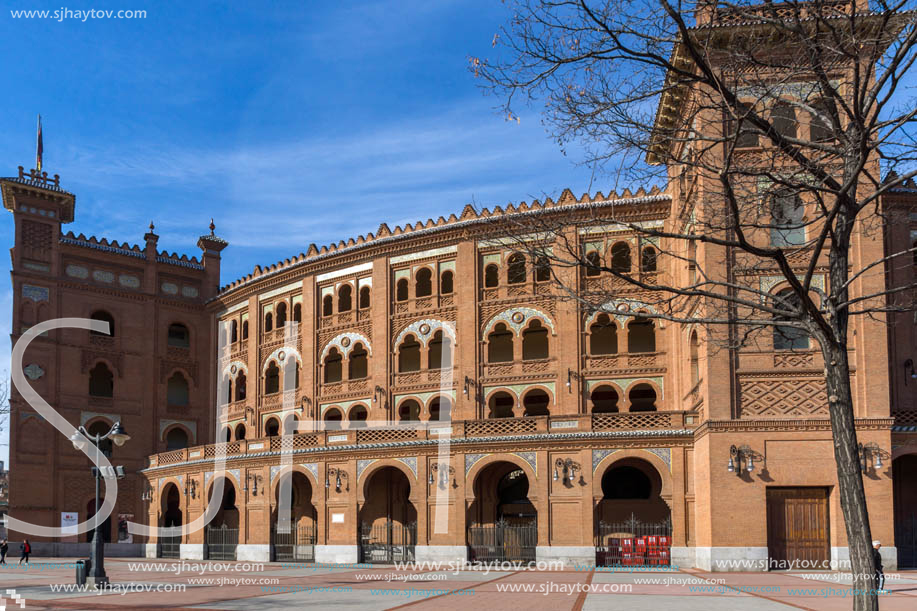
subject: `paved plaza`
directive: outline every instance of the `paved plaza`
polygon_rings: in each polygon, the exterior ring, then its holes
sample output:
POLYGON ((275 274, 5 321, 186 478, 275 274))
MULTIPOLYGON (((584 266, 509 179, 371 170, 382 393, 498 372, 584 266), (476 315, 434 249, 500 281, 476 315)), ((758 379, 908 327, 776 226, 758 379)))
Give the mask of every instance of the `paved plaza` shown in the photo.
MULTIPOLYGON (((37 559, 26 569, 19 567, 14 563, 0 567, 0 584, 9 609, 20 608, 12 602, 11 589, 25 600, 25 609, 160 609, 271 610, 312 608, 370 611, 405 608, 438 609, 472 608, 490 611, 513 609, 560 611, 614 609, 658 611, 665 609, 708 611, 802 609, 834 611, 850 609, 849 580, 836 573, 705 573, 694 569, 650 572, 612 572, 607 569, 573 571, 455 571, 399 570, 392 566, 326 567, 304 564, 269 563, 264 565, 168 560, 108 559, 105 566, 115 588, 105 595, 64 590, 74 584, 74 559, 37 559)), ((917 608, 917 572, 903 572, 887 584, 890 593, 880 596, 880 610, 903 611, 917 608)))

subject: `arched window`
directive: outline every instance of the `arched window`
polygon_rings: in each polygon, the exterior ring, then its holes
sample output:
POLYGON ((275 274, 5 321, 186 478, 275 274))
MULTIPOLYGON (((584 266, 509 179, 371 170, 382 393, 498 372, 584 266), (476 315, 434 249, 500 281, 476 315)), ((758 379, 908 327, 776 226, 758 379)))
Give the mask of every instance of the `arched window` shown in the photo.
POLYGON ((297 323, 302 323, 302 307, 300 303, 296 303, 293 307, 293 321, 297 323))
POLYGON ((287 317, 287 304, 284 302, 279 302, 276 308, 276 326, 278 329, 284 327, 286 323, 287 317))
POLYGON ((348 379, 354 380, 368 377, 368 353, 362 343, 359 342, 355 344, 349 356, 348 375, 348 379))
POLYGON ((631 353, 655 352, 656 348, 654 323, 650 320, 642 317, 636 317, 628 324, 628 351, 631 353))
POLYGON ((453 284, 453 272, 449 270, 445 270, 441 275, 440 284, 440 293, 444 295, 448 294, 452 294, 454 289, 453 284))
POLYGON ((641 258, 641 270, 644 272, 657 272, 657 258, 658 254, 655 248, 649 246, 643 247, 641 258))
MULTIPOLYGON (((97 420, 88 427, 88 433, 92 436, 105 435, 111 428, 111 423, 101 420, 97 420)), ((98 447, 102 454, 108 458, 112 458, 113 442, 111 439, 106 439, 99 443, 98 447)))
POLYGON ((488 337, 488 362, 492 363, 513 361, 514 357, 513 350, 513 334, 504 323, 498 323, 488 337))
POLYGON ((322 315, 326 317, 333 315, 333 299, 332 295, 328 294, 323 297, 322 302, 322 315))
POLYGON ((340 410, 336 408, 331 408, 326 411, 323 419, 324 421, 326 430, 340 430, 342 427, 342 422, 343 418, 340 410))
POLYGON ((811 119, 810 124, 810 136, 812 141, 817 142, 824 142, 833 140, 834 138, 830 112, 831 104, 827 99, 818 99, 810 105, 816 113, 810 115, 811 119))
POLYGON ((169 346, 184 348, 190 347, 190 334, 188 329, 184 324, 174 323, 168 327, 168 333, 167 342, 169 346))
POLYGON ((115 322, 113 317, 109 312, 102 310, 97 310, 91 314, 90 319, 109 323, 108 324, 108 333, 94 331, 90 331, 90 334, 94 335, 111 336, 115 336, 115 322))
POLYGON ((89 387, 89 395, 97 397, 113 397, 113 375, 105 363, 100 362, 90 370, 89 387))
POLYGON ((279 392, 280 370, 275 361, 272 360, 269 364, 265 372, 265 394, 273 394, 279 392))
POLYGON ((233 380, 228 375, 224 375, 222 382, 226 391, 226 403, 232 402, 234 395, 234 387, 233 380))
POLYGON ((430 421, 436 421, 440 420, 447 421, 451 419, 451 402, 449 398, 445 397, 437 397, 432 400, 430 406, 430 421))
POLYGON ((434 334, 429 343, 429 369, 439 369, 450 368, 452 365, 451 358, 452 354, 451 343, 451 339, 448 335, 444 335, 443 330, 437 330, 434 334))
POLYGON ((548 331, 542 324, 540 320, 534 318, 522 334, 522 356, 523 360, 547 359, 549 355, 548 336, 548 331))
POLYGON ((410 372, 420 370, 420 352, 421 346, 413 334, 409 334, 404 339, 399 348, 398 355, 398 372, 410 372))
POLYGON ((275 418, 269 418, 265 425, 265 435, 269 437, 279 436, 280 426, 278 420, 275 418))
POLYGON ((244 400, 246 397, 246 377, 244 372, 240 372, 236 378, 235 387, 235 400, 238 401, 244 400))
POLYGON ((590 342, 589 351, 591 355, 599 355, 614 354, 618 352, 617 325, 613 322, 607 314, 602 313, 597 316, 596 320, 590 327, 590 342))
POLYGON ((238 340, 238 323, 235 319, 230 322, 230 342, 235 344, 238 340))
POLYGON ((247 340, 249 335, 249 329, 248 320, 243 320, 242 325, 242 340, 247 340))
POLYGON ((630 409, 631 412, 640 412, 657 411, 656 402, 656 393, 652 386, 645 384, 638 384, 631 389, 629 395, 631 404, 630 409))
POLYGON ((549 415, 549 396, 544 390, 536 389, 528 392, 523 398, 524 416, 545 416, 549 415))
POLYGON ((403 302, 408 300, 408 279, 402 278, 397 281, 396 286, 396 301, 403 302))
POLYGON ((238 442, 238 440, 244 440, 246 436, 246 429, 245 424, 241 423, 236 426, 235 431, 235 438, 238 442))
POLYGON ((333 383, 342 381, 342 369, 343 357, 337 349, 333 347, 329 351, 324 361, 323 367, 324 371, 323 383, 333 383))
POLYGON ((611 267, 614 272, 621 273, 629 273, 631 270, 631 257, 630 248, 628 244, 624 242, 619 242, 612 245, 611 254, 612 259, 611 263, 611 267))
POLYGON ((551 276, 551 268, 549 258, 542 256, 537 259, 535 266, 535 282, 546 282, 550 280, 551 276))
POLYGON ((690 356, 691 376, 692 386, 698 384, 700 375, 699 366, 699 345, 697 331, 692 331, 690 339, 690 356))
POLYGON ((232 436, 232 432, 230 427, 226 426, 222 429, 220 437, 220 441, 227 443, 231 441, 232 436))
POLYGON ((520 253, 515 253, 508 258, 507 263, 507 284, 520 284, 526 282, 526 274, 525 257, 520 253))
POLYGON ((369 308, 371 303, 370 296, 371 295, 369 286, 363 286, 359 292, 359 309, 365 309, 369 308))
POLYGON ((168 405, 177 406, 187 406, 189 403, 189 384, 183 375, 179 372, 175 372, 168 380, 167 385, 167 399, 168 405))
POLYGON ((485 267, 484 278, 484 284, 485 288, 493 288, 498 286, 499 282, 499 270, 497 265, 493 264, 490 264, 485 267))
POLYGON ((401 403, 398 410, 399 418, 399 422, 416 422, 420 420, 420 406, 418 402, 412 399, 408 399, 401 403))
POLYGON ((494 393, 490 398, 488 402, 489 410, 488 418, 509 418, 513 417, 513 409, 515 401, 512 395, 504 391, 500 391, 494 393))
POLYGON ((264 319, 264 328, 265 332, 269 332, 273 330, 273 316, 271 312, 266 312, 264 319))
POLYGON ((415 297, 424 297, 432 295, 432 271, 428 268, 424 267, 417 272, 415 282, 415 297))
POLYGON ((291 391, 299 387, 299 372, 300 366, 298 361, 294 358, 287 358, 283 364, 283 388, 284 392, 291 391))
POLYGON ((697 246, 696 241, 693 239, 688 242, 688 248, 687 257, 689 282, 692 286, 697 283, 697 246))
POLYGON ((338 312, 346 312, 351 310, 352 306, 352 286, 349 284, 343 284, 339 290, 338 295, 338 312))
POLYGON ((289 414, 284 420, 283 428, 284 434, 290 435, 298 433, 297 429, 298 417, 294 414, 289 414))
MULTIPOLYGON (((775 350, 796 350, 809 348, 809 337, 805 330, 794 326, 784 325, 778 325, 773 328, 773 342, 775 350)), ((774 302, 774 308, 791 311, 800 309, 800 301, 793 289, 787 288, 778 293, 774 302)), ((791 320, 790 316, 774 316, 775 321, 791 320)))
POLYGON ((771 228, 771 245, 780 247, 804 245, 805 241, 805 210, 798 193, 788 189, 778 189, 770 195, 772 223, 771 228))
POLYGON ((774 105, 771 119, 772 125, 775 131, 785 137, 790 138, 795 138, 797 133, 796 118, 795 107, 788 102, 782 101, 774 105))
POLYGON ((349 423, 349 428, 365 428, 368 417, 368 412, 365 406, 361 405, 356 405, 350 408, 348 417, 349 423))
POLYGON ((178 427, 174 427, 169 430, 166 436, 166 443, 168 451, 187 448, 189 444, 188 434, 182 429, 178 427))
POLYGON ((585 258, 586 268, 585 275, 588 277, 596 277, 600 275, 601 271, 601 259, 600 254, 594 250, 587 253, 585 258))
POLYGON ((618 403, 619 397, 617 393, 612 386, 606 385, 601 385, 592 390, 590 397, 592 404, 592 413, 615 413, 619 411, 618 403))

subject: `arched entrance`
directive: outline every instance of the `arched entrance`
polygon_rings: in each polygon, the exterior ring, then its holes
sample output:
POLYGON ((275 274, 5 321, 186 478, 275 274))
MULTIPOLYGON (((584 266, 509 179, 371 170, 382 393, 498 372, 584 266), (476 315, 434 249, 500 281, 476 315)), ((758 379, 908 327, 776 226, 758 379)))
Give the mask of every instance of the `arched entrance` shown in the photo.
POLYGON ((910 569, 917 568, 917 488, 913 485, 917 480, 917 454, 907 454, 894 459, 892 464, 894 501, 895 538, 898 554, 898 567, 902 569, 910 569))
MULTIPOLYGON (((182 525, 181 496, 178 487, 173 483, 167 483, 161 493, 160 501, 161 518, 160 527, 174 527, 182 525)), ((181 535, 159 537, 159 550, 161 558, 179 558, 181 539, 181 535)))
POLYGON ((596 564, 600 566, 657 566, 670 564, 672 532, 670 509, 661 496, 663 483, 661 475, 651 463, 643 459, 630 457, 615 462, 607 467, 601 479, 602 499, 596 504, 596 564))
MULTIPOLYGON (((233 482, 228 478, 221 478, 223 483, 222 497, 219 501, 217 514, 206 528, 206 535, 208 558, 214 560, 235 560, 239 537, 239 513, 236 503, 236 491, 233 482)), ((215 480, 208 493, 208 502, 212 502, 213 496, 219 480, 215 480)))
MULTIPOLYGON (((102 523, 100 526, 101 536, 104 543, 111 543, 111 513, 102 523)), ((87 502, 86 512, 87 520, 93 517, 97 511, 96 502, 94 498, 87 502)), ((86 542, 92 542, 94 535, 94 530, 89 530, 86 534, 86 542)), ((104 501, 104 497, 99 497, 99 507, 104 501)))
POLYGON ((416 540, 417 512, 410 498, 411 485, 407 475, 397 468, 388 466, 380 468, 369 475, 364 485, 364 503, 359 512, 360 521, 359 540, 361 562, 382 563, 413 560, 416 540))
POLYGON ((514 463, 507 461, 499 461, 485 467, 475 478, 473 485, 474 499, 469 509, 468 544, 472 561, 482 562, 503 561, 530 562, 535 560, 537 541, 537 511, 528 497, 530 482, 524 470, 514 463))
POLYGON ((316 509, 312 502, 312 483, 302 472, 294 471, 283 475, 275 489, 273 502, 271 539, 273 561, 299 561, 310 562, 314 561, 314 551, 316 528, 316 509), (280 508, 284 506, 290 507, 289 521, 280 520, 280 508))

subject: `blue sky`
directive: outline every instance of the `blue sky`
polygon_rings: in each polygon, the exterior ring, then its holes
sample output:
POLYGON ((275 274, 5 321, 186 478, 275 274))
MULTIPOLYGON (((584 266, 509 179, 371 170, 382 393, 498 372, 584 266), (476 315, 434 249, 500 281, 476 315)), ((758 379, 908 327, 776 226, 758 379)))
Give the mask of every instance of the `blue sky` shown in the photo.
MULTIPOLYGON (((375 230, 383 220, 393 225, 459 211, 468 202, 489 206, 555 195, 568 186, 578 195, 590 188, 590 171, 563 155, 541 125, 538 107, 520 112, 521 122, 507 122, 493 109, 498 100, 483 95, 467 68, 468 56, 493 54, 492 38, 507 17, 507 7, 495 0, 364 2, 178 3, 94 0, 71 9, 147 9, 146 20, 13 19, 8 9, 58 9, 70 3, 12 0, 0 12, 0 57, 4 58, 5 91, 0 126, 0 175, 14 175, 19 164, 33 168, 36 114, 43 115, 45 169, 61 175, 63 186, 77 195, 76 220, 64 229, 138 244, 152 219, 164 250, 200 254, 194 244, 214 216, 218 234, 231 242, 223 258, 223 284, 262 266, 304 251, 312 241, 320 245, 375 230)), ((0 293, 0 332, 9 333, 11 298, 8 283, 0 293)), ((8 213, 0 226, 0 241, 13 245, 13 219, 8 213)), ((2 352, 0 367, 8 368, 8 353, 2 352)), ((608 191, 610 185, 599 182, 591 189, 608 191)))

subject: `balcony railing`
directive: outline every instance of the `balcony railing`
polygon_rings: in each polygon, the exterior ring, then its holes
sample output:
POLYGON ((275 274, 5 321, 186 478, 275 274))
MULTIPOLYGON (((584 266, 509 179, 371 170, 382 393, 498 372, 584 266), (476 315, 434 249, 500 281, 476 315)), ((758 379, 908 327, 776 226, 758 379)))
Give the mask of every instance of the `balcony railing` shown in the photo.
MULTIPOLYGON (((569 433, 622 431, 677 430, 691 429, 699 425, 700 419, 697 412, 678 411, 587 414, 502 418, 476 420, 414 423, 392 423, 389 428, 349 428, 297 433, 285 439, 279 436, 225 443, 226 457, 269 451, 279 452, 326 446, 332 447, 350 445, 364 446, 420 440, 438 440, 448 433, 452 439, 569 433)), ((191 460, 215 457, 217 445, 212 444, 161 453, 150 457, 151 466, 176 464, 191 460)))
POLYGON ((484 365, 484 374, 485 378, 496 378, 508 376, 535 375, 551 373, 556 365, 556 358, 530 360, 506 362, 489 363, 484 365))
POLYGON ((642 353, 622 353, 602 355, 587 355, 585 358, 585 366, 587 370, 604 371, 606 370, 644 368, 663 368, 665 365, 665 352, 644 352, 642 353))

